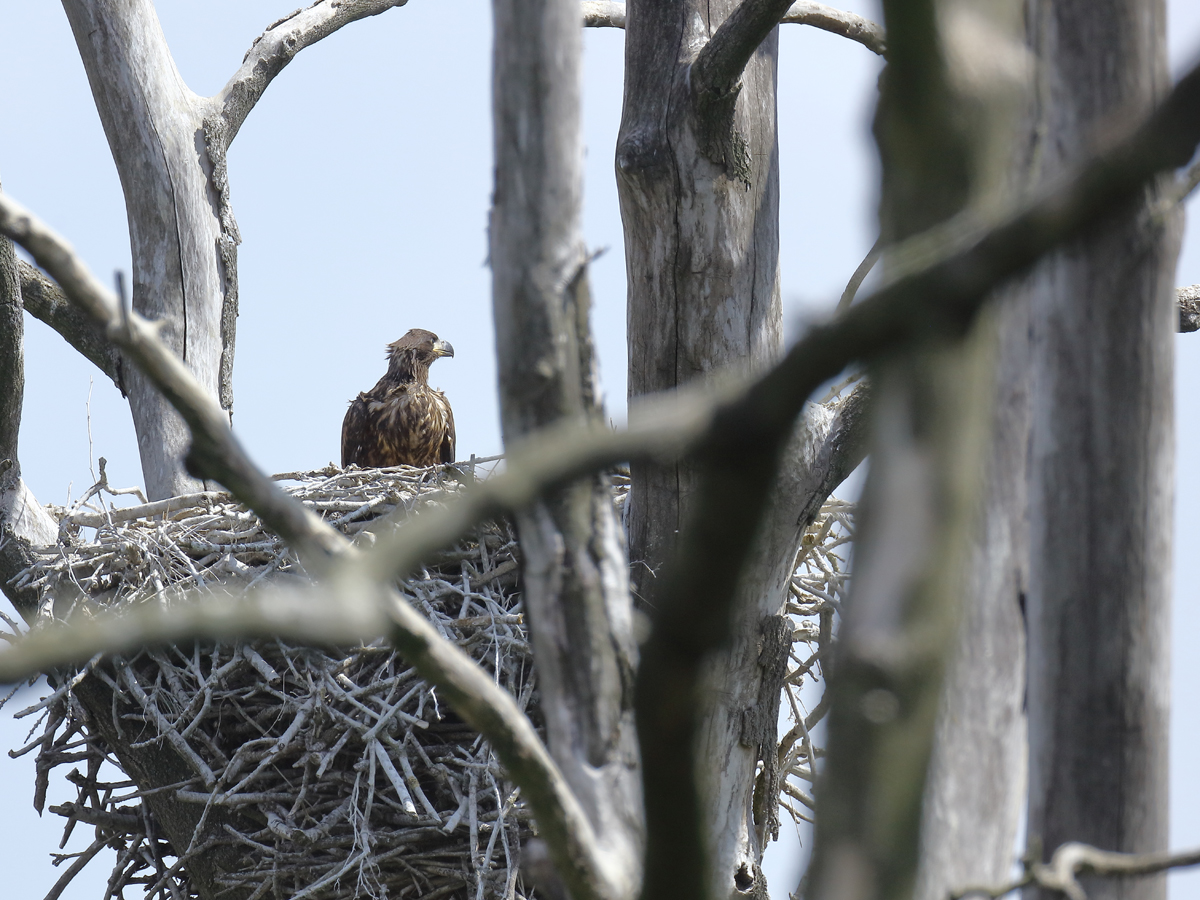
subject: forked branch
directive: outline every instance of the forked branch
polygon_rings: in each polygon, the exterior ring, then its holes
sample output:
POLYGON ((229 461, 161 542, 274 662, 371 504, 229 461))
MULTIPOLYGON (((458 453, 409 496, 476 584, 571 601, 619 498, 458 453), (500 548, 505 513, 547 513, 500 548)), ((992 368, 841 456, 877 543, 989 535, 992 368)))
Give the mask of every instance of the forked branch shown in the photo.
POLYGON ((692 88, 695 95, 726 96, 734 91, 748 62, 758 47, 778 24, 791 7, 791 0, 742 0, 741 4, 729 15, 701 50, 692 67, 692 88))
MULTIPOLYGON (((849 39, 859 43, 878 55, 886 56, 886 40, 884 30, 882 26, 862 16, 808 0, 795 0, 779 20, 781 24, 799 24, 814 27, 849 39)), ((581 0, 585 27, 611 27, 625 29, 627 20, 626 3, 616 0, 581 0)))
POLYGON ((892 276, 875 294, 828 324, 813 329, 743 396, 719 410, 698 449, 705 466, 688 521, 659 592, 655 625, 643 649, 636 690, 647 821, 645 896, 661 900, 702 896, 705 852, 696 793, 695 742, 702 662, 728 638, 732 596, 769 496, 780 453, 793 422, 808 397, 822 382, 837 375, 851 358, 870 358, 923 342, 965 333, 994 287, 1035 263, 1040 257, 1126 206, 1157 173, 1187 164, 1200 140, 1200 69, 1188 72, 1149 120, 1118 146, 1089 162, 1056 189, 1024 205, 992 229, 952 221, 902 244, 892 276))

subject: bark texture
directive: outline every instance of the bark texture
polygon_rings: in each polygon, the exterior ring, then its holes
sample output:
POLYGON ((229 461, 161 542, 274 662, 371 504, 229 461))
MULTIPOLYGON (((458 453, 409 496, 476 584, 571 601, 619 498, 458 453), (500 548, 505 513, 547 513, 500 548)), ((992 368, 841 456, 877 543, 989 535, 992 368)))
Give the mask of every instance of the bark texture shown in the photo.
MULTIPOLYGON (((508 447, 533 430, 566 419, 597 419, 601 417, 589 320, 587 257, 581 230, 583 152, 580 109, 582 32, 577 0, 495 0, 494 103, 496 183, 490 226, 490 245, 503 432, 508 447)), ((643 832, 639 770, 632 709, 632 682, 636 659, 626 561, 607 477, 598 473, 546 496, 516 516, 522 550, 524 601, 528 610, 549 748, 592 824, 603 869, 600 895, 630 899, 640 888, 643 832)))
MULTIPOLYGON (((745 371, 775 362, 782 349, 778 248, 779 181, 776 124, 776 37, 773 26, 788 4, 747 4, 739 24, 733 21, 737 0, 653 2, 635 0, 627 5, 625 100, 615 159, 625 238, 628 285, 629 398, 673 389, 728 368, 745 371), (724 25, 726 34, 718 41, 711 40, 724 25)), ((752 739, 741 728, 748 706, 761 718, 771 713, 758 707, 770 667, 759 653, 764 631, 784 605, 778 570, 795 558, 799 499, 788 496, 771 517, 772 524, 784 523, 782 533, 767 541, 745 573, 730 656, 715 662, 708 684, 711 717, 701 732, 697 762, 705 774, 704 820, 714 823, 709 834, 710 894, 719 898, 765 891, 758 865, 769 825, 756 825, 752 805, 757 761, 774 756, 775 731, 767 729, 752 739)), ((628 524, 632 580, 636 603, 654 609, 657 579, 683 525, 699 478, 695 461, 670 464, 634 463, 628 524)), ((800 468, 787 476, 802 485, 815 478, 808 468, 829 432, 830 422, 815 420, 797 429, 811 453, 793 458, 800 468)), ((777 709, 778 691, 760 702, 777 709)))
MULTIPOLYGON (((1029 596, 1030 834, 1048 854, 1063 841, 1083 841, 1107 850, 1139 852, 1166 849, 1171 501, 1173 454, 1173 276, 1178 246, 1178 222, 1156 225, 1142 202, 1041 266, 1033 287, 1034 381, 1032 476, 1030 489, 1032 565, 1029 596)), ((1046 0, 1033 4, 1033 45, 1040 64, 1041 174, 1049 178, 1087 151, 1104 119, 1116 113, 1145 115, 1166 90, 1165 9, 1159 0, 1108 0, 1085 4, 1046 0)), ((1094 900, 1149 900, 1165 896, 1164 876, 1140 879, 1083 881, 1094 900)), ((1029 896, 1050 897, 1031 888, 1029 896)))
POLYGON ((38 594, 30 589, 19 590, 10 583, 32 560, 29 550, 30 544, 52 544, 57 538, 57 525, 38 503, 21 478, 18 448, 24 389, 23 314, 20 275, 12 241, 0 236, 0 584, 5 594, 23 616, 30 617, 36 609, 38 594))
MULTIPOLYGON (((773 33, 760 45, 742 74, 740 87, 728 96, 697 104, 692 95, 688 70, 703 46, 738 4, 733 0, 705 3, 687 0, 665 3, 636 0, 627 7, 625 100, 615 160, 625 237, 628 280, 629 397, 669 390, 727 367, 744 368, 774 361, 781 351, 782 333, 778 273, 778 209, 779 195, 775 92, 777 40, 773 33)), ((633 494, 629 541, 635 591, 644 603, 653 603, 655 574, 668 556, 696 483, 695 466, 685 462, 674 465, 639 464, 632 467, 633 494)))
MULTIPOLYGON (((173 62, 151 0, 63 0, 121 180, 127 208, 133 263, 133 306, 145 317, 162 321, 162 337, 214 396, 218 395, 222 342, 222 314, 226 275, 219 250, 223 238, 203 127, 203 103, 183 82, 173 62)), ((187 473, 183 462, 190 440, 188 429, 174 409, 138 370, 125 372, 148 498, 157 499, 205 489, 205 485, 187 473)))
POLYGON ((1025 692, 1026 641, 1023 616, 1028 579, 1027 466, 1029 431, 1029 375, 1028 296, 1016 290, 996 316, 999 339, 989 458, 985 479, 982 518, 970 549, 958 639, 948 668, 939 712, 922 813, 920 866, 915 897, 919 900, 944 900, 951 892, 971 884, 1000 884, 1009 876, 1027 785, 1027 730, 1024 706, 1025 692))

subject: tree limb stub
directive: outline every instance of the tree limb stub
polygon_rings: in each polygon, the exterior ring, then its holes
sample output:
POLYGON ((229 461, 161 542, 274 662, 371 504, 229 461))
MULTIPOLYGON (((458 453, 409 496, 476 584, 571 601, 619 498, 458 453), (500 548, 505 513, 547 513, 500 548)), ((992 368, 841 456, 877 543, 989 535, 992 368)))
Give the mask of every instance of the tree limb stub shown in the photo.
POLYGON ((1174 853, 1124 853, 1101 850, 1086 844, 1072 842, 1061 845, 1048 863, 1025 860, 1026 871, 1020 879, 997 886, 970 886, 951 894, 951 900, 966 900, 973 897, 999 898, 1027 886, 1035 886, 1060 892, 1072 900, 1086 900, 1086 894, 1076 878, 1082 873, 1106 877, 1124 877, 1155 874, 1170 869, 1188 867, 1200 864, 1200 848, 1174 853))
POLYGON ((1177 301, 1179 309, 1179 317, 1178 332, 1183 333, 1189 333, 1200 330, 1200 284, 1177 288, 1177 301))
POLYGON ((189 466, 222 483, 247 504, 306 560, 319 571, 326 559, 344 552, 349 545, 338 533, 289 496, 254 465, 230 429, 226 415, 179 358, 159 339, 157 326, 131 310, 122 309, 118 299, 91 274, 68 244, 55 232, 9 197, 0 195, 0 231, 20 243, 59 284, 66 295, 104 329, 110 340, 135 362, 182 415, 192 431, 193 443, 188 456, 189 466))
MULTIPOLYGON (((880 56, 886 56, 886 35, 882 26, 862 16, 808 0, 795 0, 778 21, 782 24, 799 24, 814 27, 856 41, 880 56)), ((625 3, 618 0, 581 0, 585 27, 602 27, 625 28, 627 15, 625 3)))
POLYGON ((123 361, 119 352, 90 318, 69 301, 59 286, 26 261, 18 260, 24 308, 32 315, 56 331, 75 349, 100 369, 125 397, 123 361))

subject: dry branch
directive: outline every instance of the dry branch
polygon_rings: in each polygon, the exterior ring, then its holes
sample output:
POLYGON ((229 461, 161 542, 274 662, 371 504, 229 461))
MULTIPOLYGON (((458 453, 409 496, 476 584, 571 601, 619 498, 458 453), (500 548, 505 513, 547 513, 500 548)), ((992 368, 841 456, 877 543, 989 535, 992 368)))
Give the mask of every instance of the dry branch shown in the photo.
POLYGON ((90 318, 68 300, 57 284, 24 260, 18 260, 23 304, 26 311, 56 331, 74 348, 103 372, 124 395, 125 391, 123 361, 119 352, 90 318))
POLYGON ((812 26, 857 42, 878 55, 885 56, 887 51, 885 31, 882 26, 859 15, 807 0, 796 0, 781 19, 781 23, 794 23, 812 26))
POLYGON ((691 874, 703 866, 704 852, 696 800, 694 758, 681 756, 677 748, 693 746, 697 718, 695 693, 704 657, 727 640, 731 598, 769 494, 780 451, 805 401, 822 382, 837 375, 851 358, 871 358, 938 337, 961 335, 969 328, 992 289, 1037 261, 1041 256, 1123 208, 1160 172, 1187 164, 1200 140, 1200 69, 1187 73, 1149 120, 1113 148, 1089 161, 1055 189, 1024 204, 994 227, 982 228, 956 219, 902 244, 891 278, 868 299, 851 307, 831 323, 811 329, 778 364, 735 402, 721 407, 699 446, 706 472, 661 592, 654 629, 644 648, 637 683, 637 705, 645 784, 648 834, 646 865, 648 897, 696 897, 704 888, 691 874))
POLYGON ((585 27, 612 27, 624 29, 626 25, 626 4, 617 0, 582 0, 582 9, 585 27))
POLYGON ((1177 288, 1177 301, 1179 309, 1179 317, 1178 332, 1183 333, 1189 333, 1200 330, 1200 284, 1177 288))
POLYGON ((253 42, 241 65, 228 82, 212 100, 222 121, 221 137, 225 151, 238 132, 246 117, 274 78, 302 50, 354 21, 379 14, 406 4, 408 0, 319 0, 309 6, 298 10, 273 23, 253 42))
POLYGON ((1102 850, 1086 844, 1072 842, 1061 845, 1054 853, 1049 864, 1025 860, 1025 874, 1018 880, 994 887, 972 886, 955 892, 950 900, 964 900, 971 897, 998 898, 1027 886, 1034 886, 1060 892, 1072 900, 1088 900, 1076 877, 1081 874, 1105 877, 1124 877, 1154 874, 1175 868, 1187 867, 1200 864, 1200 849, 1171 853, 1124 853, 1102 850))
MULTIPOLYGON (((808 0, 795 0, 779 20, 783 24, 801 24, 817 28, 856 41, 878 55, 886 55, 886 39, 883 27, 876 23, 859 15, 808 0)), ((627 16, 626 4, 617 0, 581 0, 585 27, 611 27, 625 29, 627 16)))

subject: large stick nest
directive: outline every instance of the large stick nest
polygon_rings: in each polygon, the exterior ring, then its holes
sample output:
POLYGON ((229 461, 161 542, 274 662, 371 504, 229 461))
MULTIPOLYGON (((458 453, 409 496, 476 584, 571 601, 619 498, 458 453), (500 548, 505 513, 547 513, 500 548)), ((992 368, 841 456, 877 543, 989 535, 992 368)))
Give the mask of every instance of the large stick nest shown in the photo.
MULTIPOLYGON (((107 896, 198 897, 192 874, 196 859, 236 846, 249 851, 242 866, 220 877, 239 896, 256 898, 521 898, 528 892, 519 875, 520 845, 532 833, 529 816, 487 743, 459 721, 415 671, 382 640, 352 648, 317 649, 270 641, 149 648, 133 656, 95 659, 77 671, 56 673, 54 692, 18 715, 42 714, 42 734, 18 753, 37 751, 36 808, 43 809, 51 770, 68 765, 77 800, 49 808, 66 818, 67 835, 80 823, 95 827, 96 839, 84 852, 56 854, 56 864, 70 862, 65 881, 106 845, 117 850, 107 896), (174 848, 145 800, 149 790, 124 773, 105 732, 135 746, 156 746, 183 759, 190 777, 156 789, 195 807, 203 821, 191 846, 174 848), (99 679, 115 697, 107 722, 97 722, 78 696, 84 678, 99 679)), ((239 591, 264 579, 304 576, 287 548, 229 495, 206 492, 163 511, 163 503, 113 510, 102 504, 60 511, 64 538, 20 579, 43 589, 43 621, 86 615, 92 608, 168 602, 182 593, 239 591)), ((450 639, 492 674, 539 723, 529 644, 521 607, 516 539, 506 523, 487 523, 403 584, 402 591, 450 639)), ((796 642, 786 688, 797 723, 779 747, 785 809, 806 819, 818 750, 810 733, 824 711, 813 695, 847 575, 838 548, 850 538, 850 507, 831 500, 799 553, 790 604, 796 642)), ((350 536, 398 507, 411 511, 451 498, 475 473, 470 469, 327 470, 278 476, 298 498, 350 536)), ((615 502, 624 506, 626 479, 615 476, 615 502)))

